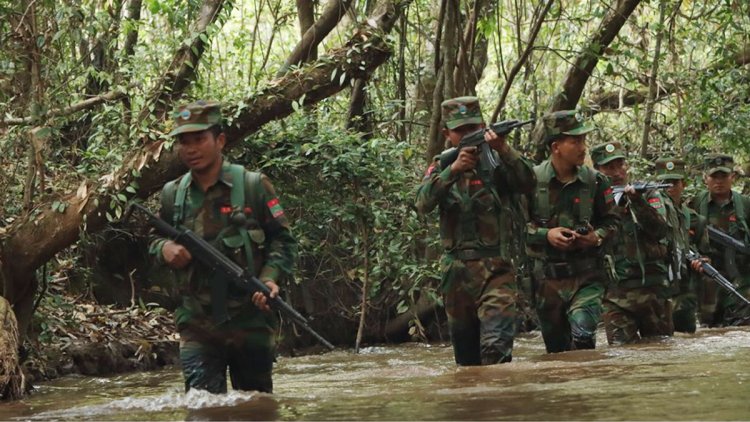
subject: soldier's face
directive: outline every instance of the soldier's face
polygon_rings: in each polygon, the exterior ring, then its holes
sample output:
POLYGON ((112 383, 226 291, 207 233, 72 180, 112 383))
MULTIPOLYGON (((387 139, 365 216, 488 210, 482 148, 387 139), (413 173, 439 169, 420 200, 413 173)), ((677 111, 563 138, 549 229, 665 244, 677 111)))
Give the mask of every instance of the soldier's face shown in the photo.
POLYGON ((673 186, 666 189, 668 194, 672 200, 677 201, 681 200, 682 195, 686 185, 684 180, 680 179, 671 179, 669 180, 665 180, 664 182, 673 184, 671 185, 673 186))
POLYGON ((734 179, 734 174, 728 173, 722 171, 718 171, 710 175, 705 176, 704 180, 710 193, 714 195, 725 195, 730 194, 734 179))
POLYGON ((208 130, 197 132, 192 132, 180 134, 178 140, 178 153, 183 163, 192 170, 199 172, 207 170, 221 161, 221 152, 225 144, 225 135, 222 133, 215 137, 212 131, 208 130))
POLYGON ((474 132, 485 126, 482 124, 466 124, 461 126, 460 126, 453 129, 443 128, 443 133, 446 138, 451 142, 452 146, 457 147, 462 137, 467 134, 474 132))
POLYGON ((627 174, 628 166, 626 161, 622 158, 618 158, 605 164, 597 166, 597 170, 598 170, 605 175, 611 178, 614 185, 623 185, 627 184, 627 174))
POLYGON ((570 165, 579 166, 583 164, 586 156, 587 147, 586 140, 586 134, 574 136, 567 135, 552 143, 552 152, 561 160, 570 165))

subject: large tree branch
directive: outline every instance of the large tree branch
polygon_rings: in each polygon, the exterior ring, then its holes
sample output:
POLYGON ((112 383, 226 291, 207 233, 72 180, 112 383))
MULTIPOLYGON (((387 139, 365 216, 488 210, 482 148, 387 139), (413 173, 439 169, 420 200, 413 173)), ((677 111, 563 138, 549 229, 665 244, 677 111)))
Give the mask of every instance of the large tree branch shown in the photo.
POLYGON ((181 97, 190 84, 194 80, 197 68, 207 45, 207 31, 210 25, 215 22, 224 4, 224 0, 205 0, 200 10, 199 16, 191 30, 191 41, 182 45, 174 56, 169 67, 157 85, 155 90, 156 94, 149 100, 139 116, 140 121, 150 115, 161 121, 173 103, 181 97))
POLYGON ((311 54, 323 40, 336 26, 351 5, 352 0, 330 0, 326 9, 318 20, 305 32, 300 41, 295 47, 284 64, 277 73, 277 77, 285 74, 292 66, 297 65, 307 60, 311 54))
POLYGON ((46 113, 36 117, 29 116, 21 118, 11 118, 0 121, 0 127, 15 125, 29 125, 40 119, 49 119, 55 117, 64 116, 91 108, 106 102, 116 101, 127 96, 127 93, 122 91, 112 91, 105 94, 89 98, 64 108, 59 108, 50 110, 46 113))

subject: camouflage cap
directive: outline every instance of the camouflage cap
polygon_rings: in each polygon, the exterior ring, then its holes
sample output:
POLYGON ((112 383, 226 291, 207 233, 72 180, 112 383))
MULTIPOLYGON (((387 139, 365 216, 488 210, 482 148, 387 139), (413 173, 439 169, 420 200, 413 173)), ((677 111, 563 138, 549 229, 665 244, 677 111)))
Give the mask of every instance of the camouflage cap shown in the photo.
POLYGON ((471 96, 463 96, 443 101, 441 105, 442 109, 442 118, 447 128, 451 130, 466 124, 480 124, 484 122, 482 116, 478 98, 471 96))
POLYGON ((734 162, 733 157, 725 154, 709 154, 704 161, 704 169, 709 176, 717 172, 733 173, 734 162))
POLYGON ((221 106, 220 102, 199 100, 195 102, 179 106, 173 116, 175 126, 168 136, 175 136, 183 133, 203 131, 213 126, 221 123, 221 106))
POLYGON ((570 135, 575 136, 582 135, 595 130, 595 126, 585 124, 585 120, 582 114, 574 110, 564 110, 545 114, 542 119, 545 131, 545 139, 549 142, 555 140, 561 135, 570 135))
POLYGON ((591 158, 595 165, 603 165, 620 158, 626 159, 625 151, 624 153, 621 143, 616 141, 598 145, 592 148, 590 154, 591 158))
POLYGON ((684 160, 673 157, 667 157, 656 160, 655 164, 657 180, 682 180, 686 178, 686 164, 684 160))

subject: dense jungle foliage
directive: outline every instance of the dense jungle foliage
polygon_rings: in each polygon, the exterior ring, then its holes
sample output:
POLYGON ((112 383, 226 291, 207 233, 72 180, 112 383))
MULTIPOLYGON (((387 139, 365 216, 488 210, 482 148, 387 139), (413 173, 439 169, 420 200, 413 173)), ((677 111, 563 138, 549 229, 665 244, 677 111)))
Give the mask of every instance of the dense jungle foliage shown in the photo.
MULTIPOLYGON (((376 342, 407 328, 414 337, 430 336, 415 317, 440 299, 435 291, 439 282, 437 218, 420 220, 413 209, 414 192, 431 157, 442 149, 439 102, 458 95, 478 95, 486 120, 538 117, 551 110, 577 107, 594 118, 599 130, 589 138, 589 145, 619 139, 633 155, 635 174, 647 178, 653 158, 667 153, 685 157, 696 171, 692 191, 700 186, 699 164, 707 152, 733 153, 738 163, 747 163, 750 149, 750 4, 744 0, 547 0, 364 0, 296 0, 0 0, 0 191, 0 263, 4 296, 14 305, 22 332, 29 326, 35 305, 71 291, 89 293, 99 284, 119 282, 129 295, 132 281, 145 290, 158 283, 143 251, 143 228, 113 226, 128 200, 138 198, 152 205, 161 185, 181 172, 168 137, 171 110, 180 103, 199 98, 220 100, 226 106, 229 158, 270 175, 293 221, 301 252, 295 283, 314 285, 313 296, 319 313, 348 321, 341 341, 352 342, 363 307, 359 293, 365 287, 368 311, 365 338, 376 342), (137 237, 126 248, 142 248, 111 267, 98 265, 105 244, 124 232, 137 237), (402 328, 387 325, 401 315, 406 315, 402 328), (61 282, 64 289, 47 288, 61 282)), ((543 158, 537 130, 514 133, 512 143, 531 158, 543 158)), ((292 304, 303 308, 303 297, 292 304)))

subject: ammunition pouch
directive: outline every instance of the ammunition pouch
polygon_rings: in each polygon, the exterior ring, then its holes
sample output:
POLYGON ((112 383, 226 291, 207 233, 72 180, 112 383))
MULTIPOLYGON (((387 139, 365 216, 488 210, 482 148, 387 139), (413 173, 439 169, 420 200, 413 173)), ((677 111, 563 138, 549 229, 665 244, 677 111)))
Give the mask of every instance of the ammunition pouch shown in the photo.
POLYGON ((582 259, 568 262, 546 262, 536 259, 534 272, 535 276, 538 280, 547 279, 557 279, 575 277, 590 271, 600 270, 599 259, 582 259))

